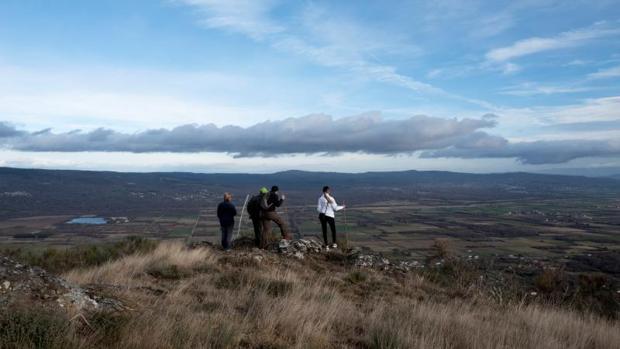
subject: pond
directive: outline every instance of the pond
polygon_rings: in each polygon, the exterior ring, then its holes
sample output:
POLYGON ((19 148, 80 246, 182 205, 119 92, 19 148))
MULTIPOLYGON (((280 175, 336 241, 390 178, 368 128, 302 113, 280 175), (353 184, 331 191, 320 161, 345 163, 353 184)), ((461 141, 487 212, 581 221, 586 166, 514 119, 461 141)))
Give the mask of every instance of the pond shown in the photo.
POLYGON ((67 224, 81 224, 100 225, 107 224, 107 220, 105 218, 101 217, 76 217, 78 218, 74 218, 67 222, 67 224))

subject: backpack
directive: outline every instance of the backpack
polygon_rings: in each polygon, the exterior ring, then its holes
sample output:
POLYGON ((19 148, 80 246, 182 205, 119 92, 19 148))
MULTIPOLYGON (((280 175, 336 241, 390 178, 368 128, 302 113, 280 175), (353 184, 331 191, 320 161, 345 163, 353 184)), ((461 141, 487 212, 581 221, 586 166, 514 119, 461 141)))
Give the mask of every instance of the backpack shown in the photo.
POLYGON ((248 201, 247 208, 248 214, 249 212, 250 217, 256 218, 260 216, 261 208, 261 207, 260 203, 262 198, 261 195, 255 195, 248 201))
POLYGON ((279 207, 282 205, 283 201, 284 200, 280 199, 280 196, 274 192, 270 192, 268 197, 267 202, 270 206, 269 212, 270 211, 275 211, 277 207, 279 207))

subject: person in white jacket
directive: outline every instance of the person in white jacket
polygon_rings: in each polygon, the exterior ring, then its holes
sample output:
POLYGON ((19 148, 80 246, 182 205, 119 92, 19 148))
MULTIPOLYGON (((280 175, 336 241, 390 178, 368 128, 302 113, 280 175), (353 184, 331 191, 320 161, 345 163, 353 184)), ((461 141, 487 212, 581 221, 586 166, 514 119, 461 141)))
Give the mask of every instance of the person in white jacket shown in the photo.
POLYGON ((329 186, 324 186, 322 195, 319 197, 318 201, 317 210, 319 214, 319 218, 321 225, 325 247, 329 251, 329 247, 327 235, 327 224, 329 224, 332 234, 332 240, 333 244, 330 246, 333 248, 337 248, 336 230, 335 221, 335 211, 343 210, 346 206, 339 206, 336 201, 331 195, 331 190, 329 186))

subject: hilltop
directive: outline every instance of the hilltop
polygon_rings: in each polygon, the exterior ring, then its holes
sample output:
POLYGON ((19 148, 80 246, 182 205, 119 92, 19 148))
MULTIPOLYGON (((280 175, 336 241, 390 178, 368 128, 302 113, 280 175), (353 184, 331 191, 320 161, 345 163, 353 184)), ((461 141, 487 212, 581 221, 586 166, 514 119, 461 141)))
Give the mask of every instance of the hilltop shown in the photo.
MULTIPOLYGON (((620 322, 593 314, 580 312, 568 306, 557 305, 529 293, 521 293, 508 282, 492 284, 493 274, 481 274, 464 264, 443 254, 441 245, 437 246, 438 256, 425 266, 408 269, 388 267, 389 262, 372 267, 359 263, 360 255, 340 252, 323 253, 309 248, 303 253, 277 253, 244 247, 240 243, 232 252, 224 252, 207 244, 186 245, 180 242, 162 242, 155 246, 133 243, 140 249, 106 260, 95 260, 90 267, 72 267, 69 262, 62 275, 72 287, 86 290, 94 298, 115 299, 123 305, 109 309, 48 308, 45 312, 37 311, 41 301, 34 298, 26 307, 16 305, 0 318, 0 335, 8 347, 21 345, 50 347, 173 348, 479 348, 617 348, 620 341, 620 322)), ((86 254, 76 253, 87 263, 86 254)))

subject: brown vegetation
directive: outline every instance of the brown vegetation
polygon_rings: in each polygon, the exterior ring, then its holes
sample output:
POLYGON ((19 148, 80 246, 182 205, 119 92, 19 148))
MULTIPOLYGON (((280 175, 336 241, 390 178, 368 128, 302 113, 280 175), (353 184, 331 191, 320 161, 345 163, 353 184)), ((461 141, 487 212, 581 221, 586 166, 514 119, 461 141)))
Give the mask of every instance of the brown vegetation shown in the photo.
MULTIPOLYGON (((210 248, 188 249, 180 243, 162 243, 151 252, 131 255, 88 269, 77 269, 65 273, 65 278, 82 285, 96 285, 125 303, 131 309, 121 313, 90 314, 84 322, 72 321, 72 327, 55 332, 62 334, 49 345, 84 347, 144 348, 379 348, 620 348, 620 322, 557 308, 513 302, 497 303, 482 290, 471 286, 457 291, 430 279, 425 273, 391 273, 350 268, 332 256, 307 256, 303 261, 260 251, 240 250, 226 253, 210 248)), ((14 341, 28 347, 37 347, 23 339, 14 341)), ((59 320, 50 316, 50 323, 58 327, 59 320)))

